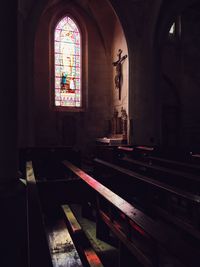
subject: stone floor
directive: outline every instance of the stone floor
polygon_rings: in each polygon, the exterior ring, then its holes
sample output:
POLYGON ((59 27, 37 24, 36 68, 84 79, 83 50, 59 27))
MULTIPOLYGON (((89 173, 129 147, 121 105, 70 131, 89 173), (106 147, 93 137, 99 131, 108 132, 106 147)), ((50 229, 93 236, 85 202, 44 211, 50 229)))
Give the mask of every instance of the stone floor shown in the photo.
MULTIPOLYGON (((3 267, 28 267, 27 258, 27 229, 26 206, 26 190, 24 185, 21 191, 16 194, 7 196, 1 197, 0 208, 1 214, 0 225, 1 237, 0 248, 1 262, 0 266, 3 267)), ((116 248, 100 240, 96 239, 96 231, 95 222, 82 217, 80 207, 77 205, 72 205, 71 207, 77 219, 81 225, 95 250, 98 255, 101 259, 105 267, 117 267, 118 257, 118 252, 116 248)), ((60 238, 58 235, 58 239, 60 238)))
MULTIPOLYGON (((74 244, 66 227, 65 221, 59 213, 55 216, 55 212, 54 215, 52 213, 52 217, 48 217, 45 221, 45 226, 53 265, 53 267, 84 267, 75 248, 75 244, 74 244)), ((101 260, 102 264, 106 267, 118 267, 118 251, 115 247, 108 244, 96 238, 96 225, 94 221, 89 219, 83 218, 81 214, 81 210, 80 205, 74 204, 69 206, 70 207, 81 227, 85 233, 88 240, 90 241, 91 245, 101 260)))
POLYGON ((61 219, 55 221, 51 225, 49 222, 46 226, 47 237, 51 255, 53 267, 83 267, 81 260, 77 252, 73 242, 69 233, 66 227, 65 221, 61 219))
POLYGON ((118 265, 118 251, 115 247, 108 244, 96 238, 96 225, 94 221, 87 219, 82 217, 81 212, 80 206, 78 205, 72 204, 74 205, 70 205, 71 208, 76 217, 83 229, 86 234, 86 235, 100 259, 101 259, 104 266, 107 267, 117 267, 118 265))

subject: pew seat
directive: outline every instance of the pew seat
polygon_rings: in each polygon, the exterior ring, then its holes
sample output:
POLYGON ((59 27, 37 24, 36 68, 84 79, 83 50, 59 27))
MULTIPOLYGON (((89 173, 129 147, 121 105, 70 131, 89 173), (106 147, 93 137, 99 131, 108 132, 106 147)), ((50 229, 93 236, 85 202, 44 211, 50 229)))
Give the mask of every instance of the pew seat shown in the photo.
POLYGON ((120 247, 120 252, 119 250, 121 260, 119 266, 139 266, 153 267, 156 266, 165 266, 167 260, 169 265, 170 266, 194 266, 194 264, 198 258, 198 248, 193 244, 187 243, 186 240, 181 240, 181 232, 179 232, 160 221, 149 217, 143 212, 139 210, 115 193, 92 177, 79 168, 67 161, 63 161, 64 165, 85 182, 96 193, 96 203, 97 215, 96 220, 97 226, 97 237, 107 240, 109 235, 109 231, 112 231, 119 241, 120 247), (133 256, 129 264, 125 256, 123 256, 128 254, 133 256))
POLYGON ((66 205, 62 205, 62 208, 65 219, 69 230, 76 245, 77 249, 79 252, 85 265, 91 267, 103 267, 103 264, 102 264, 100 259, 92 247, 85 234, 81 226, 77 220, 74 214, 68 205, 64 204, 66 205))

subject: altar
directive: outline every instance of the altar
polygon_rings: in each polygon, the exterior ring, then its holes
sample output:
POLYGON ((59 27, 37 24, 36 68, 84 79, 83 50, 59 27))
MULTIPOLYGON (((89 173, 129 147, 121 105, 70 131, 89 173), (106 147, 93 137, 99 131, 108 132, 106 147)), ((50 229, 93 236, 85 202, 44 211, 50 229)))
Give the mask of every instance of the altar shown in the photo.
POLYGON ((127 144, 128 137, 127 134, 127 116, 128 118, 125 108, 124 110, 122 106, 120 117, 117 110, 115 110, 110 122, 111 133, 107 136, 99 138, 96 138, 96 144, 99 145, 114 145, 119 146, 117 145, 127 144))
POLYGON ((118 145, 116 146, 123 144, 127 144, 127 140, 125 140, 120 136, 118 137, 110 137, 96 138, 96 142, 97 144, 106 145, 118 145))

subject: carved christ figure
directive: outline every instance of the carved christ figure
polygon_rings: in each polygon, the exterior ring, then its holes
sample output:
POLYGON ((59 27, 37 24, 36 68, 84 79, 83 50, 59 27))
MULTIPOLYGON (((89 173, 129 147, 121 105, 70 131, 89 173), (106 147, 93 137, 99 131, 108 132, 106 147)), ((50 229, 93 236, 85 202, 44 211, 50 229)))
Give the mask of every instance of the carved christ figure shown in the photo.
POLYGON ((121 89, 122 73, 122 64, 127 57, 127 55, 125 55, 122 57, 121 58, 122 51, 120 48, 118 51, 117 57, 118 55, 118 60, 113 62, 112 64, 115 68, 116 67, 115 84, 115 88, 119 90, 119 100, 121 100, 121 89))

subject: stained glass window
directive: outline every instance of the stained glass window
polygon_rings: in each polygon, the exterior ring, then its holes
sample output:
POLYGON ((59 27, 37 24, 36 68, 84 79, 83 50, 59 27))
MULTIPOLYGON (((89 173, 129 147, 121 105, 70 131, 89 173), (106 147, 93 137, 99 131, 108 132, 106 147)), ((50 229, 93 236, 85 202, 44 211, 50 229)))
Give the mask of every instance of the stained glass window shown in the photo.
POLYGON ((55 94, 55 106, 59 107, 81 107, 81 39, 80 32, 76 24, 70 17, 67 16, 60 20, 55 29, 54 36, 54 51, 55 73, 55 88, 54 86, 55 94))

